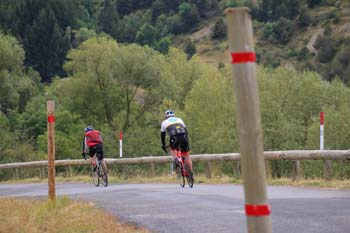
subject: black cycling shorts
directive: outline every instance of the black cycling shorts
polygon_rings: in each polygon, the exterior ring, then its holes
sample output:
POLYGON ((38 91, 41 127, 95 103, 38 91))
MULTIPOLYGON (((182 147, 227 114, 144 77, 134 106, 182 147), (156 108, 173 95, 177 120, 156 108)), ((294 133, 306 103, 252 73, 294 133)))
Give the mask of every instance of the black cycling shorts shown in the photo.
POLYGON ((102 144, 98 144, 96 145, 95 145, 91 147, 89 147, 89 156, 92 157, 93 157, 96 152, 96 155, 99 160, 103 159, 103 148, 102 144))
POLYGON ((173 149, 180 148, 181 151, 184 152, 188 152, 189 150, 189 146, 187 134, 186 133, 184 134, 177 134, 170 137, 170 141, 169 143, 171 148, 173 149))

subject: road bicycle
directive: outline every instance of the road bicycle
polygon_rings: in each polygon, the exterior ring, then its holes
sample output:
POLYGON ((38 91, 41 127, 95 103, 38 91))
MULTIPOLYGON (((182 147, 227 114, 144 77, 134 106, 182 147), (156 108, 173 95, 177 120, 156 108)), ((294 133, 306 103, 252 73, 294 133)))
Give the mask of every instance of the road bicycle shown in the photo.
POLYGON ((182 155, 181 150, 178 148, 175 149, 175 150, 177 161, 176 163, 175 161, 175 170, 177 178, 179 183, 182 188, 185 186, 185 180, 187 180, 188 185, 191 189, 193 186, 193 181, 194 183, 193 176, 193 175, 190 169, 186 164, 185 161, 186 157, 182 155))
POLYGON ((93 159, 91 161, 91 176, 96 187, 100 185, 100 181, 102 181, 102 183, 106 188, 108 184, 108 179, 107 168, 101 163, 103 159, 99 159, 99 155, 98 157, 97 154, 94 155, 96 164, 94 166, 93 159))

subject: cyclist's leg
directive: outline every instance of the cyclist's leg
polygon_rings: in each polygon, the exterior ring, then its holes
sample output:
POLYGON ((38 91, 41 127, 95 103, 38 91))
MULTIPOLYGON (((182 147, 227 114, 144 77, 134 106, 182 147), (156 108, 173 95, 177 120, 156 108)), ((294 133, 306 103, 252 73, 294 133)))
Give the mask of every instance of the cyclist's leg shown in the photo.
POLYGON ((95 169, 96 167, 96 148, 94 147, 89 147, 89 154, 91 165, 92 163, 95 169))
POLYGON ((188 167, 193 174, 192 161, 192 160, 190 156, 189 152, 182 152, 182 154, 185 158, 185 163, 187 167, 188 165, 188 167))
POLYGON ((177 140, 178 142, 176 135, 172 136, 171 135, 169 142, 169 150, 170 154, 172 157, 174 161, 175 161, 175 160, 177 156, 176 157, 176 152, 175 147, 176 149, 178 145, 177 140))
POLYGON ((176 158, 176 151, 172 148, 170 146, 169 150, 171 157, 172 155, 173 160, 177 159, 176 158))
POLYGON ((102 144, 97 144, 99 145, 96 145, 97 152, 96 153, 97 159, 101 162, 101 166, 102 165, 105 172, 107 172, 107 167, 106 163, 104 159, 103 152, 103 148, 102 144))
POLYGON ((104 159, 101 160, 102 163, 101 163, 104 168, 105 171, 107 171, 107 165, 104 159))
POLYGON ((187 165, 192 173, 193 173, 192 162, 192 160, 190 156, 188 140, 187 138, 187 134, 183 134, 181 140, 180 139, 181 147, 181 152, 182 156, 185 156, 185 161, 186 167, 187 165))

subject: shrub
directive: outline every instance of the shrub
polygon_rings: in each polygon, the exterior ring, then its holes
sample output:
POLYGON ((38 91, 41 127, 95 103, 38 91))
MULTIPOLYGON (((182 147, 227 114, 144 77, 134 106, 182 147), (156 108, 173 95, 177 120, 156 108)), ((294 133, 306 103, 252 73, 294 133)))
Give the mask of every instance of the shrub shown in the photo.
POLYGON ((225 37, 226 35, 226 26, 222 18, 218 19, 220 20, 217 20, 214 26, 212 34, 212 38, 215 39, 220 39, 225 37))
POLYGON ((319 48, 317 56, 317 60, 322 63, 326 63, 332 60, 336 52, 336 41, 329 37, 324 37, 319 43, 319 48))

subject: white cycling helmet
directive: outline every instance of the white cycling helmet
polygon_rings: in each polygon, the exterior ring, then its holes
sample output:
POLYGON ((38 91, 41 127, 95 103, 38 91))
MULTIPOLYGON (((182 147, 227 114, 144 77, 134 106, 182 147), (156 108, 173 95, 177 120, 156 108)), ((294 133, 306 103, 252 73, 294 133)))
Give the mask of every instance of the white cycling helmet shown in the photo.
POLYGON ((93 126, 88 126, 85 128, 85 132, 88 132, 94 130, 93 126))
POLYGON ((166 110, 164 116, 166 117, 164 118, 175 117, 175 112, 172 110, 166 110))

